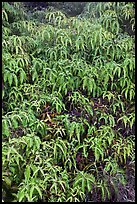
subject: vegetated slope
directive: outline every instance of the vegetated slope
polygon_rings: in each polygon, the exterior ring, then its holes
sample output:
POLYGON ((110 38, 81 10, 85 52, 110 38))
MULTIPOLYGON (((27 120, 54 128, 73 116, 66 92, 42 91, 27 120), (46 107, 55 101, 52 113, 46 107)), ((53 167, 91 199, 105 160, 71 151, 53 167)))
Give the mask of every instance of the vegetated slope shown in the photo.
POLYGON ((3 99, 2 120, 2 173, 3 201, 10 201, 60 202, 116 201, 134 201, 134 152, 135 146, 134 142, 135 134, 135 68, 134 37, 123 31, 122 26, 124 19, 129 20, 133 31, 135 19, 134 12, 134 3, 116 2, 99 3, 92 7, 88 4, 87 10, 77 17, 67 17, 60 11, 54 9, 38 11, 28 14, 22 3, 15 2, 11 5, 4 1, 2 11, 3 23, 2 27, 3 35, 2 43, 3 49, 2 56, 3 68, 2 66, 3 86, 2 95, 3 99))

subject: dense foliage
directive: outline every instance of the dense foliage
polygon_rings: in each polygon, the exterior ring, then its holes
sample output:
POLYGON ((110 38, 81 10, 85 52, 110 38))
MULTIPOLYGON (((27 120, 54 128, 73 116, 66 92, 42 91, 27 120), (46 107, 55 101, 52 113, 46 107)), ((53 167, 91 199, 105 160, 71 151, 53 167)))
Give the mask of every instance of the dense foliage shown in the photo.
POLYGON ((39 11, 28 12, 21 2, 8 3, 3 1, 2 16, 2 64, 3 87, 2 92, 3 105, 2 110, 2 179, 3 201, 16 201, 50 202, 111 201, 119 201, 119 189, 124 189, 122 200, 134 201, 134 195, 125 194, 128 181, 134 180, 135 120, 135 47, 134 36, 135 14, 133 2, 124 2, 88 3, 81 15, 74 17, 68 17, 61 11, 51 8, 39 11), (132 35, 124 30, 125 19, 129 22, 132 30, 132 35))

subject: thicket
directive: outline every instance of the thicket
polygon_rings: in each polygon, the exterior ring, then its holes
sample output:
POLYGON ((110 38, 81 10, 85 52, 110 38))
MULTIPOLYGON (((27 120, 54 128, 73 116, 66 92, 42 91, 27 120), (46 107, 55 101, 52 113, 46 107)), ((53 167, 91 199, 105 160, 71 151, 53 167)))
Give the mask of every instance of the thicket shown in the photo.
MULTIPOLYGON (((28 13, 22 2, 15 2, 11 4, 3 1, 2 8, 2 100, 2 185, 3 201, 26 202, 59 202, 118 201, 119 188, 125 189, 128 181, 128 174, 134 181, 135 146, 134 142, 135 136, 135 45, 134 35, 124 32, 123 25, 126 19, 129 22, 133 33, 135 28, 135 13, 134 9, 135 3, 131 2, 110 2, 93 4, 88 2, 83 13, 76 17, 68 17, 62 12, 53 8, 28 13)), ((135 197, 123 194, 123 200, 133 201, 135 197)))

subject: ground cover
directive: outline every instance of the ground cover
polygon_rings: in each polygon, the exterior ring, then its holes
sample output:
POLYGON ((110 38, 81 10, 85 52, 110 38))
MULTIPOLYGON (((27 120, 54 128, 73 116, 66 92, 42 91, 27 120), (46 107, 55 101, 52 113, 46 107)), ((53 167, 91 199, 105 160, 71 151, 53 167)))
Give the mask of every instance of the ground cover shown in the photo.
POLYGON ((134 30, 135 18, 133 2, 112 2, 93 4, 88 4, 80 15, 72 17, 66 16, 63 12, 52 7, 40 10, 28 11, 23 3, 17 2, 9 3, 3 1, 2 14, 3 21, 2 30, 2 119, 2 181, 3 201, 28 202, 62 202, 117 201, 134 201, 135 197, 134 193, 135 149, 135 48, 134 30), (129 24, 130 32, 125 31, 124 26, 127 20, 129 24))

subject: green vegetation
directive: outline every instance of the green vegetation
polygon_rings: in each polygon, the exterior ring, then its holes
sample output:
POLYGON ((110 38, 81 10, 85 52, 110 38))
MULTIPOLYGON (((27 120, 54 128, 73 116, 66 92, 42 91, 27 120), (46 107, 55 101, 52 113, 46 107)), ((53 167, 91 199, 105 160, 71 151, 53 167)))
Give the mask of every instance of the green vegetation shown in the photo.
POLYGON ((127 170, 134 172, 135 150, 135 146, 134 142, 135 136, 135 39, 134 35, 135 23, 135 3, 131 2, 124 2, 88 3, 83 13, 75 17, 68 17, 61 11, 51 8, 39 11, 28 12, 22 2, 14 2, 11 4, 7 2, 3 2, 2 11, 2 44, 3 48, 2 53, 2 73, 3 81, 2 98, 3 102, 2 113, 2 183, 3 201, 26 202, 48 202, 113 201, 117 199, 119 185, 126 186, 127 180, 127 170), (125 21, 129 21, 132 34, 124 31, 125 21))

